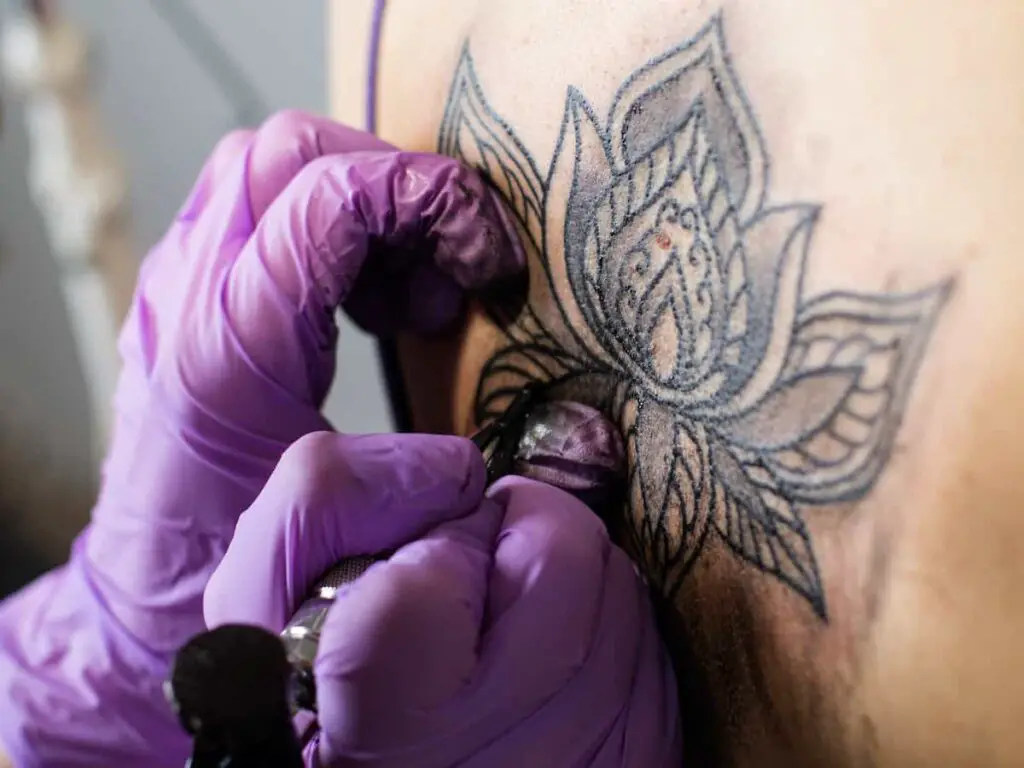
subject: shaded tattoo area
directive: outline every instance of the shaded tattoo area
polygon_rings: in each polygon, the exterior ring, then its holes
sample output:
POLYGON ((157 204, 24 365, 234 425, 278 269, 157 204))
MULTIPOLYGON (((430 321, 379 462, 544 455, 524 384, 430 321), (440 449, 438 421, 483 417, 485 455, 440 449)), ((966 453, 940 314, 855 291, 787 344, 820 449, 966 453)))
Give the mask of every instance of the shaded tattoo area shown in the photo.
POLYGON ((767 202, 769 157, 750 106, 730 65, 719 16, 693 38, 635 71, 620 87, 606 120, 600 119, 579 91, 569 88, 555 154, 545 175, 509 124, 487 104, 467 46, 455 73, 439 137, 440 151, 483 170, 501 190, 518 218, 530 258, 529 301, 509 317, 496 305, 491 314, 506 340, 482 371, 475 407, 480 424, 492 419, 526 383, 539 382, 596 402, 618 419, 629 448, 628 544, 650 580, 672 599, 711 535, 719 537, 736 556, 791 588, 823 619, 828 618, 824 590, 805 516, 814 506, 859 499, 869 491, 888 460, 906 401, 933 324, 951 289, 950 281, 908 294, 829 293, 805 297, 802 280, 819 208, 805 203, 774 205, 767 202))

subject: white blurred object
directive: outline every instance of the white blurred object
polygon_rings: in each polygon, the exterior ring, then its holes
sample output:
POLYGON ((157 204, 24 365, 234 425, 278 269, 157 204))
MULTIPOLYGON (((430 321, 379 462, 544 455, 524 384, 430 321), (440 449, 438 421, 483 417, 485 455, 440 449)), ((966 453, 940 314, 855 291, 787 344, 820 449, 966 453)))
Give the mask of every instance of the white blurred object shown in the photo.
POLYGON ((92 405, 97 460, 104 455, 112 423, 112 400, 120 364, 116 349, 117 330, 130 304, 138 264, 128 229, 126 174, 104 135, 89 89, 88 40, 48 4, 34 3, 33 9, 7 21, 0 37, 0 66, 7 81, 23 97, 30 150, 27 181, 46 226, 55 258, 92 405))

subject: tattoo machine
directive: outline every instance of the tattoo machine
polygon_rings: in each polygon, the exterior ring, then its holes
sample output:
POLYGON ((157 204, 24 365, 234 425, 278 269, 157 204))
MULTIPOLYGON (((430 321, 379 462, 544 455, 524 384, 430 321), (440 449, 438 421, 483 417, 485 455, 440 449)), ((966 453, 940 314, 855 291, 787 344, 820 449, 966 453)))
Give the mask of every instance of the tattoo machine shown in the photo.
MULTIPOLYGON (((194 737, 193 755, 188 764, 191 768, 255 768, 263 766, 301 766, 301 748, 291 718, 301 711, 316 713, 316 692, 313 666, 325 617, 340 588, 361 576, 368 568, 391 553, 359 557, 342 560, 319 580, 279 638, 257 627, 231 625, 200 634, 179 651, 165 691, 185 730, 194 737)), ((592 491, 610 487, 622 469, 622 442, 615 430, 590 428, 596 412, 574 403, 541 403, 537 386, 526 386, 513 400, 507 410, 472 437, 486 459, 488 486, 512 472, 547 481, 575 494, 598 512, 592 491), (566 470, 566 434, 580 432, 577 443, 601 445, 589 458, 569 462, 573 469, 566 470)))

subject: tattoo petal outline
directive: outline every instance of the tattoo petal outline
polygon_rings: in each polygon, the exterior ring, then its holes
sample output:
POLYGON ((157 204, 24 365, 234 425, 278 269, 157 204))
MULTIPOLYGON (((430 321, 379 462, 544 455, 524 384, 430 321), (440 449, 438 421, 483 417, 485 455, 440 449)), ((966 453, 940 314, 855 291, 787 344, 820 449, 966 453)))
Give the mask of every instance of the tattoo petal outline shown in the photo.
POLYGON ((452 80, 439 133, 438 151, 479 169, 501 187, 505 200, 522 225, 534 250, 538 250, 542 241, 541 229, 544 201, 544 182, 534 160, 507 123, 489 106, 476 77, 467 43, 463 48, 452 80))
POLYGON ((715 155, 722 160, 722 178, 732 204, 741 220, 747 220, 762 208, 767 189, 768 159, 755 117, 733 70, 725 41, 722 17, 718 13, 691 40, 653 60, 628 78, 615 96, 609 117, 610 153, 619 171, 632 167, 651 152, 667 133, 674 133, 684 122, 695 104, 700 104, 708 119, 715 155))
POLYGON ((629 459, 629 545, 650 579, 672 598, 713 532, 729 551, 799 594, 819 618, 828 619, 825 593, 804 512, 807 508, 864 498, 890 457, 912 384, 935 323, 953 287, 951 280, 905 295, 834 292, 807 298, 802 281, 820 207, 807 203, 767 206, 769 158, 753 112, 730 62, 719 14, 693 38, 650 62, 625 80, 603 122, 578 90, 569 88, 556 147, 545 177, 511 128, 487 103, 466 48, 457 68, 439 139, 440 150, 482 169, 508 197, 533 250, 530 297, 519 317, 503 330, 508 340, 481 373, 476 404, 478 422, 489 420, 527 382, 563 384, 574 379, 609 382, 602 397, 623 430, 629 459))
POLYGON ((795 505, 787 498, 771 470, 757 454, 731 449, 717 442, 711 449, 712 472, 717 488, 713 522, 717 532, 733 552, 762 571, 775 577, 806 599, 816 614, 823 619, 827 618, 825 596, 809 532, 795 505))
MULTIPOLYGON (((888 460, 911 385, 938 315, 954 287, 950 280, 926 290, 907 295, 877 296, 837 293, 821 296, 801 306, 785 367, 775 392, 797 381, 823 382, 826 376, 846 375, 850 388, 833 406, 823 401, 816 414, 823 417, 816 428, 809 428, 787 440, 764 438, 781 435, 780 429, 740 430, 742 422, 738 419, 722 427, 736 439, 756 446, 790 498, 810 505, 855 500, 863 496, 872 486, 888 460)), ((787 412, 794 421, 824 389, 820 385, 813 393, 806 388, 806 402, 793 405, 787 412)), ((764 401, 749 416, 770 413, 764 401)))

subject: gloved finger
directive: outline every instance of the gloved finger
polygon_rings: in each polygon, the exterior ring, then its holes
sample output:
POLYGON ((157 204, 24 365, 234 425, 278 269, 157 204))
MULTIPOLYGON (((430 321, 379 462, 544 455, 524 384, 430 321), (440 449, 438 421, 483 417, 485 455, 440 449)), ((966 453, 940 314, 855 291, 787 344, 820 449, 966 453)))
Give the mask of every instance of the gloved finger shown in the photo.
POLYGON ((253 623, 280 632, 317 579, 341 559, 393 549, 447 520, 462 516, 479 505, 487 479, 481 453, 471 441, 457 437, 426 435, 383 435, 349 436, 326 432, 307 435, 288 448, 259 497, 240 519, 225 556, 209 582, 204 597, 204 612, 209 626, 232 622, 253 623))
POLYGON ((220 139, 204 164, 196 181, 180 210, 177 219, 183 222, 192 222, 200 216, 211 196, 230 167, 241 159, 249 147, 255 132, 247 129, 239 129, 230 132, 220 139))
MULTIPOLYGON (((252 130, 240 129, 228 133, 219 140, 205 162, 191 190, 160 245, 166 246, 171 241, 180 241, 194 236, 198 224, 218 193, 223 197, 218 214, 223 221, 235 221, 238 217, 230 218, 233 211, 247 207, 245 200, 237 201, 239 184, 230 185, 230 179, 244 177, 245 158, 255 134, 252 130), (230 188, 227 196, 222 192, 225 187, 230 188), (229 192, 232 186, 237 192, 229 192)), ((140 315, 147 312, 147 297, 153 293, 166 294, 176 289, 185 290, 180 272, 182 247, 156 247, 143 259, 137 280, 135 294, 126 327, 145 321, 140 315)), ((205 246, 212 254, 225 233, 234 231, 220 223, 214 229, 214 238, 207 233, 205 246)), ((242 218, 246 222, 244 234, 251 230, 250 218, 246 212, 242 218)), ((121 349, 122 355, 132 351, 121 349)), ((237 246, 231 253, 237 253, 237 246)))
POLYGON ((393 146, 369 133, 343 125, 323 117, 296 110, 286 110, 277 113, 266 120, 255 134, 249 159, 248 186, 253 219, 258 222, 272 203, 307 164, 320 157, 348 152, 371 151, 394 151, 393 146))
POLYGON ((487 495, 507 508, 502 533, 495 550, 488 602, 486 641, 482 644, 475 689, 461 703, 466 711, 449 713, 449 726, 454 727, 459 717, 471 716, 490 726, 481 730, 506 729, 558 693, 581 670, 591 650, 607 597, 608 573, 615 549, 610 542, 605 525, 585 504, 556 487, 518 477, 509 477, 494 485, 487 495), (523 670, 514 681, 509 678, 509 670, 523 670), (508 688, 506 696, 495 693, 508 688))
POLYGON ((253 220, 258 221, 270 204, 306 164, 321 156, 353 151, 394 150, 392 146, 372 134, 343 125, 323 117, 296 110, 283 110, 272 115, 256 129, 240 129, 230 132, 220 139, 202 169, 178 216, 179 220, 192 221, 200 215, 211 195, 232 165, 249 152, 247 167, 248 189, 253 220))
MULTIPOLYGON (((231 132, 221 140, 205 166, 178 220, 194 224, 187 236, 195 240, 193 252, 217 254, 230 263, 269 206, 307 164, 315 159, 336 153, 372 150, 393 150, 391 146, 369 134, 320 117, 294 110, 275 113, 255 131, 247 130, 231 132)), ((172 231, 168 236, 184 236, 172 231)))
MULTIPOLYGON (((525 256, 500 202, 478 175, 451 159, 433 155, 389 152, 385 153, 352 153, 321 158, 308 164, 266 212, 234 265, 224 296, 230 324, 251 362, 269 379, 319 405, 330 385, 336 336, 334 310, 351 297, 368 255, 374 260, 386 260, 393 254, 420 262, 433 261, 464 287, 473 287, 525 267, 525 256)), ((436 307, 451 319, 459 306, 436 307)))
POLYGON ((504 512, 501 505, 484 499, 477 510, 468 516, 442 525, 423 538, 399 549, 388 561, 377 565, 340 591, 324 623, 316 663, 321 758, 324 764, 335 764, 339 757, 372 754, 377 761, 393 750, 396 757, 431 732, 435 710, 445 708, 473 678, 486 606, 487 583, 494 546, 504 512))
POLYGON ((500 509, 500 532, 492 539, 494 525, 485 506, 471 524, 470 518, 446 525, 426 539, 408 546, 343 591, 327 616, 316 666, 324 758, 369 753, 384 764, 415 747, 416 765, 450 765, 475 752, 556 695, 584 665, 600 621, 611 545, 600 521, 582 503, 558 489, 521 478, 509 478, 492 487, 487 503, 500 509))
POLYGON ((463 304, 464 289, 432 261, 424 259, 421 249, 410 249, 404 252, 392 247, 388 252, 370 256, 365 260, 356 285, 344 305, 345 312, 357 326, 376 335, 389 336, 406 329, 414 329, 420 333, 430 333, 446 327, 459 313, 463 304))
MULTIPOLYGON (((678 766, 681 743, 678 716, 678 690, 672 668, 659 633, 647 590, 625 552, 611 545, 601 579, 595 585, 596 603, 585 651, 568 666, 555 669, 558 689, 542 699, 540 706, 505 711, 499 722, 514 718, 504 733, 515 734, 492 742, 473 754, 472 765, 501 766, 513 753, 521 765, 576 765, 584 755, 589 766, 678 766)), ((571 617, 531 611, 526 605, 513 603, 490 631, 490 648, 496 648, 496 655, 481 664, 502 665, 501 673, 491 677, 496 687, 488 689, 481 685, 479 698, 466 703, 474 711, 495 701, 501 706, 508 706, 497 691, 516 691, 509 681, 508 670, 530 663, 529 657, 509 655, 509 651, 528 653, 532 647, 561 648, 544 637, 544 626, 575 620, 571 617), (526 648, 520 648, 522 625, 515 626, 514 615, 519 611, 527 624, 526 648)), ((503 573, 502 565, 496 564, 495 573, 503 573)))

